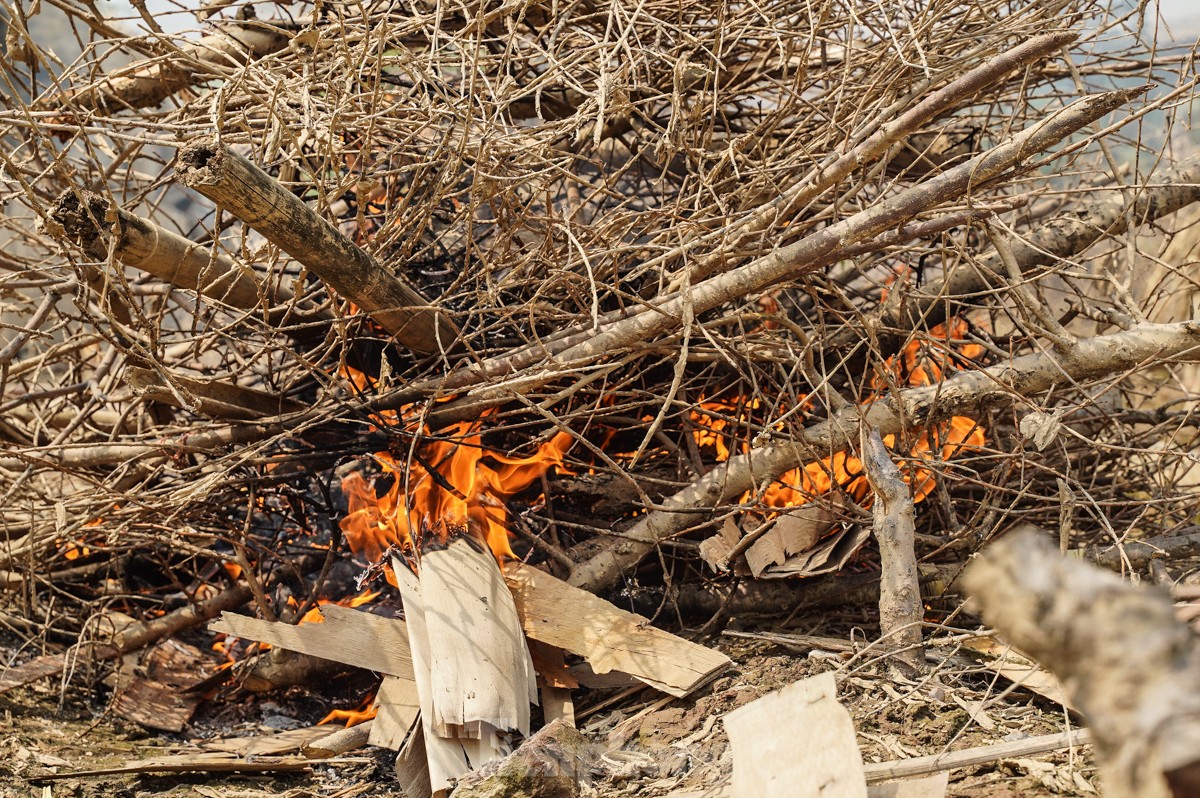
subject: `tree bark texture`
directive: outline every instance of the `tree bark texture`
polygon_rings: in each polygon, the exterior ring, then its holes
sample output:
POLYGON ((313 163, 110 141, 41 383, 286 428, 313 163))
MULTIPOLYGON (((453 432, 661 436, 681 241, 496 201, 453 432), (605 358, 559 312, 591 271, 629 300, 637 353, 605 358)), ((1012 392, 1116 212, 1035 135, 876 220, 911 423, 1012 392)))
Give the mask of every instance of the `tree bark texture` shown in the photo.
POLYGON ((1088 722, 1101 759, 1105 795, 1115 798, 1157 798, 1194 796, 1200 783, 1200 645, 1188 626, 1177 619, 1169 596, 1156 590, 1131 586, 1115 575, 1059 553, 1052 538, 1027 529, 998 540, 967 568, 963 583, 979 605, 985 622, 997 628, 1003 638, 1055 674, 1088 722))
POLYGON ((339 295, 355 303, 403 345, 420 354, 446 353, 457 340, 458 332, 444 312, 432 306, 426 298, 353 243, 276 180, 211 136, 190 142, 179 154, 176 172, 182 183, 207 197, 270 240, 330 285, 339 295))

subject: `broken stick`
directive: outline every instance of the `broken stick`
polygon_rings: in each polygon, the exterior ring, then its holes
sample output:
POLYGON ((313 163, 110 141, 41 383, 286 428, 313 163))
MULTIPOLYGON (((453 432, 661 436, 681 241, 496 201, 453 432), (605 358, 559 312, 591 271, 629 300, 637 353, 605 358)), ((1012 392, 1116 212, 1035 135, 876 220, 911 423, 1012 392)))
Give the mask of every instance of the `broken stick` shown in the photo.
POLYGON ((860 437, 861 462, 874 495, 873 514, 873 530, 880 550, 881 564, 880 596, 879 601, 881 635, 886 642, 886 648, 894 651, 894 661, 903 665, 914 675, 925 671, 925 655, 922 638, 923 607, 915 548, 914 502, 910 490, 899 469, 893 462, 878 430, 863 426, 860 437))

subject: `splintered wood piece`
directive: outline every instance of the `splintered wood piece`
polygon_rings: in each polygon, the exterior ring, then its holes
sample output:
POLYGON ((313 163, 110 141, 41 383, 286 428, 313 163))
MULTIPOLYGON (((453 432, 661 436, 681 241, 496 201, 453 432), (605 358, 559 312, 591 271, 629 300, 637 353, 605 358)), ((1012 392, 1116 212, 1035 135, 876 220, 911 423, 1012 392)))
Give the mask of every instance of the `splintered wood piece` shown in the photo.
POLYGON ((243 757, 270 756, 298 751, 310 743, 329 734, 328 726, 313 726, 304 728, 292 729, 270 734, 243 737, 224 738, 202 742, 201 746, 206 749, 231 753, 243 757))
MULTIPOLYGON (((434 731, 431 719, 432 705, 429 640, 426 624, 424 605, 417 577, 397 558, 392 558, 392 565, 404 608, 411 654, 412 670, 421 709, 420 726, 421 745, 424 749, 427 766, 427 779, 430 795, 437 798, 447 795, 459 778, 471 769, 461 741, 438 736, 434 731)), ((409 770, 416 768, 410 757, 405 761, 409 770)), ((421 785, 419 771, 413 778, 416 784, 421 785)), ((406 748, 416 745, 415 741, 406 748)))
POLYGON ((464 537, 457 537, 444 549, 426 552, 421 561, 419 579, 431 656, 432 721, 437 732, 445 737, 450 726, 468 729, 467 736, 476 737, 469 729, 479 722, 503 731, 518 730, 527 737, 530 729, 530 703, 537 703, 536 676, 512 596, 493 556, 464 537))
POLYGON ((399 751, 420 715, 420 703, 415 681, 385 675, 376 696, 377 714, 371 729, 369 744, 399 751))
POLYGON ((364 611, 328 604, 321 607, 323 622, 294 625, 251 618, 226 612, 209 626, 210 630, 241 638, 263 642, 282 648, 401 678, 413 679, 413 665, 404 621, 378 616, 364 611))
POLYGON ((835 677, 828 672, 795 683, 758 699, 727 714, 724 719, 733 754, 732 798, 790 798, 797 795, 819 795, 823 798, 866 798, 867 788, 853 724, 848 711, 837 702, 835 677))
POLYGON ((586 659, 596 673, 624 672, 657 689, 678 697, 686 696, 717 673, 731 665, 731 660, 723 654, 653 627, 646 618, 619 609, 607 601, 534 568, 515 562, 506 567, 505 578, 513 594, 522 626, 529 638, 554 645, 586 659))
POLYGON ((118 715, 148 728, 178 733, 184 728, 204 696, 188 690, 205 679, 206 665, 213 665, 201 650, 178 641, 172 640, 161 643, 150 650, 140 664, 140 673, 119 689, 113 701, 112 709, 118 715))

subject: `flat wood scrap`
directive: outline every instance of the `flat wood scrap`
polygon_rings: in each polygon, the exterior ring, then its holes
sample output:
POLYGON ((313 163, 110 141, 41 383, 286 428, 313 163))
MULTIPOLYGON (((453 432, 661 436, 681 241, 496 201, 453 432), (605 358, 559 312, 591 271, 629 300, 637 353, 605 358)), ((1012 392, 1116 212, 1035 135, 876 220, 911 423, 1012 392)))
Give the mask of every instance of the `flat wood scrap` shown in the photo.
POLYGON ((646 618, 619 609, 607 601, 534 568, 518 563, 509 563, 504 576, 512 591, 523 629, 531 639, 554 645, 584 658, 595 672, 601 674, 616 671, 626 673, 655 688, 678 697, 686 696, 733 663, 724 654, 688 641, 652 626, 646 618))

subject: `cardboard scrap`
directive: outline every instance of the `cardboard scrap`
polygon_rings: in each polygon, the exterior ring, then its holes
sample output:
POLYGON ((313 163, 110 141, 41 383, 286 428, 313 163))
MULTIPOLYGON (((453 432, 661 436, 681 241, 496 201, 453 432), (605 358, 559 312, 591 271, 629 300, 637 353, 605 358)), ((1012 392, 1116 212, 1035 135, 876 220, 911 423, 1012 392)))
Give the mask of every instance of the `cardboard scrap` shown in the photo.
POLYGON ((811 548, 796 550, 809 536, 802 526, 789 524, 776 536, 764 536, 771 542, 758 541, 747 550, 746 555, 753 571, 756 566, 760 569, 756 576, 763 579, 775 579, 795 577, 809 577, 838 571, 847 563, 870 537, 870 528, 863 525, 851 525, 835 531, 821 539, 819 543, 811 548), (755 550, 761 544, 766 546, 759 551, 755 550))
POLYGON ((823 505, 812 504, 802 506, 781 514, 765 523, 770 527, 745 551, 745 557, 753 575, 757 578, 761 577, 768 567, 788 564, 789 558, 811 551, 835 523, 833 511, 823 505))
POLYGON ((584 658, 598 675, 616 670, 626 673, 655 688, 678 697, 686 696, 714 675, 733 664, 726 655, 653 627, 646 618, 620 609, 602 599, 535 568, 514 561, 506 565, 505 578, 512 592, 523 629, 529 638, 556 646, 584 658))
POLYGON ((835 677, 828 672, 795 683, 758 699, 727 714, 724 719, 733 754, 733 772, 731 798, 790 798, 807 795, 829 798, 867 798, 867 789, 862 760, 849 712, 837 702, 835 677))

